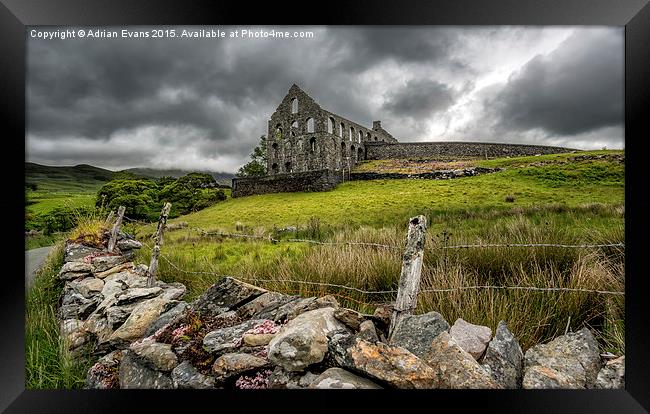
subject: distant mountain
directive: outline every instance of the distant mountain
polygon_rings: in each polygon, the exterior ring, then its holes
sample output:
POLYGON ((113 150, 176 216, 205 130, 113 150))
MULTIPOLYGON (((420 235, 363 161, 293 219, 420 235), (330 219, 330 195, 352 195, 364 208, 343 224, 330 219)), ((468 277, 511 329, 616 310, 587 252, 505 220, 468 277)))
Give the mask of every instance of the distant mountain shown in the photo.
POLYGON ((74 190, 83 189, 92 190, 98 188, 106 182, 119 177, 128 175, 146 178, 159 178, 165 176, 170 176, 177 178, 192 172, 203 172, 212 175, 218 184, 230 186, 234 174, 208 171, 192 171, 176 169, 165 170, 146 168, 134 168, 118 171, 113 171, 85 164, 73 166, 47 166, 25 161, 25 182, 36 184, 42 188, 54 190, 74 190))
POLYGON ((234 174, 228 173, 209 171, 193 170, 169 169, 136 168, 132 168, 120 171, 147 177, 158 178, 166 176, 170 176, 176 178, 180 177, 192 172, 206 173, 212 175, 218 184, 230 186, 231 184, 231 179, 234 178, 234 174))

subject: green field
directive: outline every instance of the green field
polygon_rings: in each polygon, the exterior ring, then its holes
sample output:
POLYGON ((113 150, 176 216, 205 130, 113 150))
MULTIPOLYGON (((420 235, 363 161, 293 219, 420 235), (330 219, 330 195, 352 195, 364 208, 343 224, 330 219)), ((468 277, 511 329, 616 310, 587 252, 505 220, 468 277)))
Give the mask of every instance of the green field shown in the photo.
MULTIPOLYGON (((624 242, 624 167, 622 151, 592 151, 568 154, 472 161, 476 165, 504 168, 500 172, 450 180, 386 180, 345 182, 330 192, 272 194, 235 198, 171 221, 186 221, 190 227, 166 233, 159 273, 164 281, 179 281, 187 285, 190 300, 226 274, 275 290, 306 295, 334 294, 343 305, 371 313, 377 304, 393 301, 391 295, 365 295, 338 288, 297 283, 285 280, 338 284, 373 291, 396 289, 408 219, 421 213, 427 217, 428 225, 422 286, 447 289, 476 285, 555 287, 602 290, 624 290, 624 247, 573 249, 548 247, 528 248, 502 248, 444 251, 439 247, 458 244, 512 243, 601 244, 624 242), (288 238, 303 238, 332 242, 362 242, 398 246, 397 250, 345 245, 316 245, 304 242, 290 242, 288 238), (193 229, 275 236, 279 244, 265 240, 206 236, 193 229), (282 233, 280 229, 295 225, 296 230, 282 233)), ((563 333, 570 315, 572 328, 586 324, 596 329, 603 347, 620 353, 624 346, 623 297, 586 293, 491 290, 467 290, 454 293, 421 295, 418 312, 437 310, 452 322, 458 317, 495 328, 500 319, 506 320, 525 348, 563 333)), ((128 227, 146 243, 155 226, 128 227)), ((372 161, 377 171, 393 168, 388 162, 372 161)), ((146 264, 149 260, 150 251, 144 247, 137 258, 146 264)), ((358 168, 370 169, 366 163, 358 168)))

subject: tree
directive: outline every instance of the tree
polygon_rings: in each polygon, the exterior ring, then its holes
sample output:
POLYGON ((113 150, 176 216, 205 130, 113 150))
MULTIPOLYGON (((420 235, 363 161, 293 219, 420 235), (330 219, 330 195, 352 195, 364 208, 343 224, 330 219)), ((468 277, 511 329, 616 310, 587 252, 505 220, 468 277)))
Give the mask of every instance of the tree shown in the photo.
POLYGON ((259 145, 255 147, 250 155, 251 161, 246 164, 239 169, 236 175, 239 177, 250 177, 263 176, 267 174, 267 147, 266 136, 261 135, 259 145))

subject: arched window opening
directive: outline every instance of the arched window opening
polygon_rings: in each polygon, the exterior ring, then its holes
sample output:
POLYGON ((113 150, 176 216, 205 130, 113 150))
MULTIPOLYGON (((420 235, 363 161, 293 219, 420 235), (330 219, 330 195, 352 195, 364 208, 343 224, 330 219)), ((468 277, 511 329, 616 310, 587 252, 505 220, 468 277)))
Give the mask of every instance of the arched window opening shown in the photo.
POLYGON ((354 128, 352 127, 350 127, 349 132, 349 141, 353 141, 354 133, 354 128))
POLYGON ((378 141, 378 140, 377 136, 374 136, 374 141, 378 141))
POLYGON ((371 140, 371 134, 368 132, 366 135, 366 140, 369 141, 371 140))
POLYGON ((314 119, 312 118, 308 118, 307 121, 307 132, 309 133, 313 133, 314 131, 314 119))
POLYGON ((343 123, 340 123, 339 128, 339 135, 342 139, 344 135, 344 133, 345 127, 343 123))
POLYGON ((285 172, 290 173, 291 171, 292 165, 291 167, 291 162, 286 162, 285 165, 285 172))
POLYGON ((278 165, 277 163, 273 163, 271 167, 271 170, 273 174, 277 174, 278 172, 278 165))
POLYGON ((363 152, 362 148, 359 148, 358 151, 358 161, 362 161, 363 159, 363 152))
POLYGON ((298 102, 297 98, 293 98, 291 101, 291 112, 294 114, 298 112, 298 102))
POLYGON ((358 131, 358 142, 361 143, 362 141, 363 136, 363 132, 362 131, 358 131))
POLYGON ((310 140, 310 152, 315 152, 316 148, 316 138, 314 137, 313 136, 310 140))
POLYGON ((335 122, 333 118, 331 117, 329 117, 327 121, 327 132, 331 134, 335 133, 334 132, 334 128, 335 122))
POLYGON ((277 124, 275 128, 275 130, 274 135, 276 139, 282 139, 283 135, 282 132, 281 124, 277 124))

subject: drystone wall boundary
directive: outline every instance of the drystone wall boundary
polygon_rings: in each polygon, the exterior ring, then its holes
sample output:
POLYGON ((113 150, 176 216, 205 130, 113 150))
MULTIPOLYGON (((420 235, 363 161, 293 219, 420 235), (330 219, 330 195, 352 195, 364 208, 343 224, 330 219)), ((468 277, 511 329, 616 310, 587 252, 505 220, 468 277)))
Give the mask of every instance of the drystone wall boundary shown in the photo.
POLYGON ((377 143, 369 142, 365 144, 366 150, 365 159, 371 160, 384 159, 429 158, 440 156, 450 157, 486 157, 491 158, 509 156, 529 156, 570 152, 575 150, 567 148, 546 146, 518 144, 463 142, 429 142, 407 143, 377 143))
POLYGON ((251 195, 284 192, 313 191, 326 191, 331 190, 337 186, 343 179, 342 173, 327 169, 324 170, 290 173, 259 177, 234 178, 232 184, 232 197, 239 197, 251 195))

